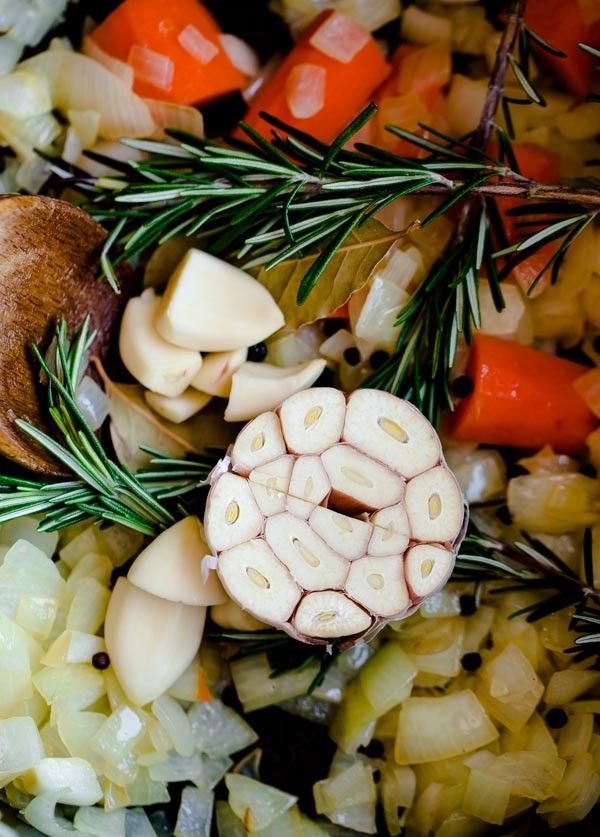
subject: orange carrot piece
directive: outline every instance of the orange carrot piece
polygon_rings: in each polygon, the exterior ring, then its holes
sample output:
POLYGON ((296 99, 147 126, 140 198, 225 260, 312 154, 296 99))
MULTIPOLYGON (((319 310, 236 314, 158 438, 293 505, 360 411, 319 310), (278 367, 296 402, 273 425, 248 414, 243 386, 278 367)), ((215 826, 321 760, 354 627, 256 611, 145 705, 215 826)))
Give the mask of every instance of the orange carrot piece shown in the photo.
POLYGON ((261 89, 245 117, 246 122, 265 137, 271 137, 271 128, 260 116, 260 112, 266 112, 295 127, 311 134, 325 142, 331 142, 360 111, 391 70, 374 39, 346 16, 334 11, 324 11, 298 42, 271 79, 261 89), (322 34, 325 27, 337 26, 346 28, 350 36, 340 43, 340 51, 336 54, 336 44, 329 46, 322 34), (322 105, 317 90, 307 90, 307 107, 302 109, 302 92, 300 86, 304 75, 309 81, 313 77, 322 91, 322 105), (354 53, 351 45, 355 38, 357 48, 354 53), (330 49, 334 55, 325 53, 322 49, 330 49), (317 94, 309 101, 311 92, 317 94))
POLYGON ((473 380, 474 391, 461 401, 449 421, 448 434, 453 440, 531 449, 551 445, 556 452, 576 454, 584 450, 586 438, 596 425, 597 419, 574 388, 573 383, 588 371, 586 367, 547 353, 492 336, 476 334, 465 373, 473 380))
POLYGON ((126 0, 89 36, 95 43, 109 54, 123 61, 132 63, 138 71, 134 81, 134 91, 143 96, 186 104, 200 104, 242 88, 246 82, 244 74, 234 67, 219 40, 220 28, 208 10, 196 0, 126 0), (172 69, 164 84, 156 86, 140 70, 140 58, 151 57, 153 52, 172 69))

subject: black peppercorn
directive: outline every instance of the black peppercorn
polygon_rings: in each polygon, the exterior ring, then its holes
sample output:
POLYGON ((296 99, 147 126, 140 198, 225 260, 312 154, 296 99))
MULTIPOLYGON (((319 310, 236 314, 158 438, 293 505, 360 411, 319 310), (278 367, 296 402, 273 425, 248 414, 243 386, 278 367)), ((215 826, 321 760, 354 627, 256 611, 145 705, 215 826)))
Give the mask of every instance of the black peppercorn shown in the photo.
POLYGON ((451 390, 453 395, 458 398, 465 398, 473 392, 474 388, 474 384, 473 379, 466 375, 463 375, 456 378, 451 385, 451 390))
POLYGON ((335 318, 330 318, 325 321, 323 328, 323 333, 325 337, 331 337, 340 330, 345 327, 345 322, 343 319, 335 318))
POLYGON ((482 659, 480 654, 476 652, 472 652, 464 655, 461 660, 461 664, 464 670, 470 672, 475 671, 480 668, 482 663, 482 659))
POLYGON ((476 600, 474 596, 470 594, 462 594, 459 599, 460 607, 460 612, 462 616, 469 616, 475 613, 477 609, 477 605, 476 600))
POLYGON ((108 668, 110 664, 110 659, 107 653, 103 652, 99 652, 94 654, 91 661, 94 667, 99 670, 104 670, 108 668))
POLYGON ((597 476, 597 469, 590 463, 585 463, 579 468, 579 472, 583 475, 595 479, 597 476))
POLYGON ((568 721, 568 714, 561 708, 552 708, 546 713, 545 718, 547 725, 552 729, 559 729, 565 726, 568 721))
POLYGON ((360 355, 359 350, 355 347, 350 347, 345 350, 343 355, 345 362, 351 366, 356 366, 360 361, 360 355))
POLYGON ((259 363, 265 360, 267 353, 267 347, 264 342, 260 342, 248 348, 247 353, 247 360, 251 362, 259 363))

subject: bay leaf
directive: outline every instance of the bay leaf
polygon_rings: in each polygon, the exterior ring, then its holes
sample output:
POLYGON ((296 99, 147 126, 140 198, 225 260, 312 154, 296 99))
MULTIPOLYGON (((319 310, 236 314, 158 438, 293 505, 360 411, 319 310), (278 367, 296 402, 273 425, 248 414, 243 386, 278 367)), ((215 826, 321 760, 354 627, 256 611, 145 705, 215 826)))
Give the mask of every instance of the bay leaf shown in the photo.
POLYGON ((393 232, 376 220, 372 219, 351 233, 332 259, 304 304, 300 307, 296 301, 298 290, 302 279, 319 254, 315 254, 299 259, 290 259, 268 270, 264 266, 256 277, 271 293, 284 315, 287 329, 293 330, 327 316, 346 303, 350 296, 365 285, 374 269, 395 242, 402 237, 403 233, 393 232))

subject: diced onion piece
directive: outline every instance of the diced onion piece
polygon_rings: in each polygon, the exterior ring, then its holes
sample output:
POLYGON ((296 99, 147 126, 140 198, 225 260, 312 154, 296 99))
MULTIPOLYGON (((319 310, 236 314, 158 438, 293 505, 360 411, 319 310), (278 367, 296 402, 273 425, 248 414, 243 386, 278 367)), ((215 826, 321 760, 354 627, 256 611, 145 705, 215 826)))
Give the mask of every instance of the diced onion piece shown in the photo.
POLYGON ((193 787, 184 787, 182 794, 174 832, 174 837, 210 837, 212 817, 214 804, 214 794, 209 791, 202 791, 193 787))
POLYGON ((232 709, 217 699, 207 702, 194 703, 190 708, 188 714, 195 746, 199 750, 212 758, 221 758, 243 749, 254 743, 258 737, 249 724, 232 709))
POLYGON ((411 693, 413 681, 417 674, 417 670, 411 658, 394 642, 389 642, 376 652, 359 672, 359 681, 363 691, 379 718, 395 706, 407 699, 411 693))
POLYGON ((432 14, 413 5, 408 7, 404 12, 401 19, 401 34, 403 39, 419 45, 426 45, 438 42, 450 42, 451 36, 451 21, 447 18, 432 14))
POLYGON ((467 689, 438 697, 410 697, 403 705, 400 715, 395 754, 396 760, 399 764, 421 763, 454 757, 485 746, 498 738, 498 732, 472 690, 467 689))
POLYGON ((314 793, 317 813, 322 814, 333 813, 339 808, 376 802, 377 795, 373 779, 373 770, 366 764, 356 761, 347 768, 325 780, 316 783, 313 789, 314 793))
POLYGON ((84 417, 93 431, 99 430, 108 415, 108 398, 106 394, 96 382, 90 376, 86 375, 82 380, 77 389, 76 396, 76 402, 84 417))
POLYGON ((234 35, 227 33, 218 35, 218 39, 221 46, 226 53, 234 67, 242 72, 247 76, 253 78, 257 76, 260 70, 260 61, 256 52, 243 40, 234 35))
POLYGON ((264 829, 271 825, 276 819, 296 804, 298 798, 243 775, 235 774, 229 774, 224 778, 229 794, 229 803, 235 812, 243 821, 248 831, 252 832, 264 829))
POLYGON ((585 373, 573 382, 573 387, 586 403, 592 412, 598 417, 600 417, 600 369, 596 368, 585 373))
POLYGON ((32 717, 27 716, 15 717, 0 719, 0 751, 1 755, 0 764, 0 785, 4 785, 4 779, 14 774, 20 773, 36 766, 44 756, 44 747, 36 724, 32 717))
POLYGON ((8 114, 22 118, 39 115, 48 112, 52 106, 50 91, 48 80, 27 71, 18 69, 11 73, 0 77, 0 110, 8 114))
POLYGON ((487 91, 487 82, 483 80, 475 80, 460 74, 454 74, 446 102, 445 114, 451 131, 457 136, 465 135, 477 127, 484 104, 487 91))
POLYGON ((194 751, 194 743, 190 721, 179 702, 167 695, 163 694, 152 703, 152 712, 164 728, 171 739, 175 749, 181 756, 191 756, 194 751))
POLYGON ((134 75, 134 71, 132 66, 110 55, 98 46, 92 38, 88 36, 83 38, 82 49, 83 54, 103 65, 109 71, 120 78, 129 88, 133 88, 134 75))
POLYGON ((307 119, 313 117, 324 108, 325 102, 326 69, 319 65, 305 63, 295 65, 287 77, 285 85, 287 104, 294 117, 298 119, 307 119))
POLYGON ((193 25, 189 24, 180 32, 177 39, 179 43, 185 51, 204 65, 210 63, 216 56, 219 52, 219 47, 207 38, 193 25))
POLYGON ((544 685, 537 675, 533 667, 520 648, 514 643, 509 643, 497 656, 487 661, 477 674, 481 685, 477 690, 478 697, 491 716, 512 731, 520 730, 532 715, 544 692, 544 685))
POLYGON ((563 534, 594 523, 600 519, 600 482, 580 474, 568 474, 535 476, 531 475, 515 477, 508 482, 507 503, 515 524, 519 529, 554 534, 563 534))
POLYGON ((24 819, 40 833, 49 837, 73 837, 74 830, 71 822, 55 813, 56 805, 62 795, 60 791, 49 791, 33 798, 22 812, 24 819))
POLYGON ((501 454, 496 450, 484 449, 479 450, 464 458, 463 462, 454 466, 453 471, 463 492, 465 500, 469 503, 482 503, 495 499, 503 497, 506 490, 506 466, 501 454))
POLYGON ((511 786, 509 782, 496 776, 492 776, 484 771, 474 768, 470 772, 462 805, 465 812, 486 822, 493 824, 502 825, 504 821, 511 793, 511 786))
POLYGON ((563 777, 566 765, 564 760, 556 757, 550 758, 545 754, 526 751, 504 752, 484 770, 511 783, 511 795, 541 801, 551 796, 563 777))
POLYGON ((131 48, 128 57, 128 64, 132 67, 136 79, 147 83, 162 90, 168 91, 171 89, 176 66, 169 57, 142 46, 135 44, 131 48))
POLYGON ((600 672, 592 670, 578 670, 569 669, 562 671, 557 671, 552 674, 546 686, 544 701, 548 706, 561 706, 575 700, 589 690, 597 687, 600 682, 600 672))
POLYGON ((347 16, 339 13, 335 13, 324 21, 312 35, 309 43, 316 49, 333 59, 346 64, 351 62, 358 53, 370 42, 368 33, 347 16))
POLYGON ((56 801, 73 805, 93 805, 102 798, 102 791, 98 783, 94 769, 87 761, 79 758, 44 758, 20 778, 25 790, 35 796, 39 796, 47 792, 54 792, 56 796, 56 801))
POLYGON ((302 671, 294 670, 272 679, 273 671, 265 654, 258 654, 231 662, 230 667, 231 673, 238 697, 242 703, 245 712, 249 712, 306 694, 316 674, 316 667, 311 665, 302 671))
POLYGON ((204 122, 202 114, 197 108, 176 103, 150 99, 143 100, 148 107, 157 127, 162 132, 166 129, 177 129, 198 137, 204 137, 204 122))

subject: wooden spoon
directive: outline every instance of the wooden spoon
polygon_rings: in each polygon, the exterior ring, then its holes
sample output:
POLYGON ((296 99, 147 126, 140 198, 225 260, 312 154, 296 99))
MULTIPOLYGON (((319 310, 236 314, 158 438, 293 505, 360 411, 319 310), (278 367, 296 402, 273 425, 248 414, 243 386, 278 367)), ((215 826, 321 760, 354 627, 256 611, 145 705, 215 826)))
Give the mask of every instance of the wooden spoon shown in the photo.
POLYGON ((35 471, 54 475, 63 473, 60 465, 13 423, 16 418, 22 418, 51 433, 43 408, 45 400, 39 381, 39 368, 30 349, 33 342, 44 351, 49 343, 58 317, 65 316, 70 332, 79 327, 89 312, 97 336, 93 348, 94 354, 106 357, 115 324, 133 287, 133 277, 130 271, 121 271, 122 293, 117 295, 105 281, 97 280, 100 249, 107 232, 85 212, 64 201, 38 196, 0 196, 0 453, 17 463, 35 471))

